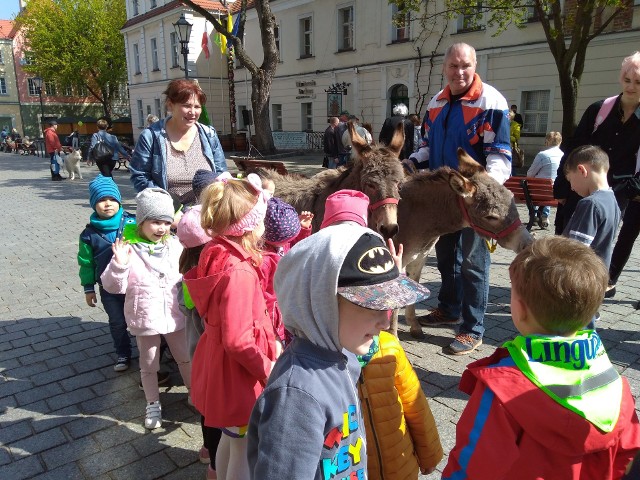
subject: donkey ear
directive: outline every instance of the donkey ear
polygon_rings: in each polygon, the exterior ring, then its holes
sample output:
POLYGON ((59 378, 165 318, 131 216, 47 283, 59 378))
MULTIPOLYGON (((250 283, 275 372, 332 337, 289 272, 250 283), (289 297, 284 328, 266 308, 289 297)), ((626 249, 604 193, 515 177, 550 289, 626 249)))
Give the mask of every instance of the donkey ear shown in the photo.
POLYGON ((353 149, 356 151, 357 157, 364 161, 368 158, 368 154, 371 149, 366 140, 359 135, 357 131, 353 122, 349 121, 347 124, 350 137, 353 149))
POLYGON ((476 161, 463 149, 459 147, 457 150, 458 161, 459 165, 458 170, 463 176, 468 178, 472 176, 477 173, 484 172, 485 168, 481 164, 476 161))
POLYGON ((476 193, 476 188, 474 184, 466 178, 460 173, 456 171, 452 170, 449 175, 449 183, 452 189, 456 194, 465 198, 471 197, 476 193))
POLYGON ((396 127, 391 141, 387 147, 398 158, 404 146, 405 137, 404 128, 404 123, 400 122, 396 127))

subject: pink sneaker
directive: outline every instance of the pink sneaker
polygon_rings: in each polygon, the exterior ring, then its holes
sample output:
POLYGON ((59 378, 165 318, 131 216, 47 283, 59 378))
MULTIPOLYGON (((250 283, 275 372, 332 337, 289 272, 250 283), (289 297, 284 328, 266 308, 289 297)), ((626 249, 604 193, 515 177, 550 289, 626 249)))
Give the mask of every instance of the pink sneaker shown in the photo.
POLYGON ((206 480, 217 480, 217 475, 216 471, 212 469, 210 465, 207 468, 206 480))
POLYGON ((199 459, 200 463, 206 464, 210 464, 210 457, 209 452, 207 448, 203 446, 199 451, 199 459))

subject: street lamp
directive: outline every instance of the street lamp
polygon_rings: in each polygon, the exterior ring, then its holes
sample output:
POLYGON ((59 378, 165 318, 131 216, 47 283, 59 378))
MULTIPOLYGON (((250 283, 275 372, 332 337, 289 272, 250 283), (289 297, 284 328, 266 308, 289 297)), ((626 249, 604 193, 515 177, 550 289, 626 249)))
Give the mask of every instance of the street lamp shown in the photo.
POLYGON ((189 45, 190 36, 193 25, 186 20, 184 13, 182 13, 180 19, 175 23, 173 25, 178 36, 179 41, 181 45, 181 52, 183 56, 184 60, 185 74, 185 78, 188 78, 188 59, 187 59, 189 52, 188 43, 189 45))
POLYGON ((41 120, 41 128, 44 121, 44 113, 42 93, 43 80, 41 77, 37 76, 32 79, 33 83, 38 95, 39 95, 40 106, 41 120))

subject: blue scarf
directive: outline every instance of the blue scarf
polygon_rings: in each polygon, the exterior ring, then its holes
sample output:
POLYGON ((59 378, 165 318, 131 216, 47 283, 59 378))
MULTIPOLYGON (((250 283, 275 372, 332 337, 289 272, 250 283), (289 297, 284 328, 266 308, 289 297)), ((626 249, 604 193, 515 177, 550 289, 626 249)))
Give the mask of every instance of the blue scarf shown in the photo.
POLYGON ((366 367, 371 360, 374 355, 379 351, 379 336, 377 335, 373 337, 373 340, 369 350, 366 354, 362 355, 357 355, 358 362, 360 363, 361 368, 366 367))
POLYGON ((95 211, 90 218, 90 225, 105 236, 108 241, 115 242, 118 230, 124 213, 122 206, 121 206, 117 213, 111 217, 106 219, 100 218, 95 211))

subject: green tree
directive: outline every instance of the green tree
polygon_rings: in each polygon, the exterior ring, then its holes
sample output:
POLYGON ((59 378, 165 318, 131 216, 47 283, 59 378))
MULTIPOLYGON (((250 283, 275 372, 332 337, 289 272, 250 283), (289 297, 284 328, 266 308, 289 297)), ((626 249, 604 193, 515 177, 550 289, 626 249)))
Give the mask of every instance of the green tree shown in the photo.
POLYGON ((631 0, 486 0, 479 2, 471 2, 467 0, 445 0, 425 2, 424 0, 389 0, 390 4, 398 5, 399 16, 417 12, 417 19, 423 32, 420 37, 425 39, 439 24, 442 19, 453 19, 465 14, 466 28, 472 28, 483 22, 495 29, 494 35, 498 35, 514 24, 517 28, 525 28, 531 7, 540 21, 548 45, 557 68, 563 108, 562 127, 562 135, 568 138, 572 135, 576 125, 576 108, 580 82, 584 71, 586 53, 590 42, 605 31, 617 15, 632 6, 631 0))
POLYGON ((48 81, 54 81, 61 85, 83 85, 93 97, 102 104, 105 116, 111 118, 113 103, 119 89, 126 84, 126 62, 123 37, 119 30, 126 21, 125 0, 29 0, 25 9, 17 16, 16 21, 24 32, 26 47, 33 63, 23 68, 28 72, 39 75, 48 81))
POLYGON ((272 153, 276 151, 272 136, 269 111, 271 86, 276 70, 279 58, 275 40, 275 17, 270 9, 270 0, 253 0, 253 7, 256 11, 260 29, 261 41, 263 49, 263 61, 259 66, 245 51, 242 41, 246 16, 247 0, 241 0, 240 21, 237 35, 232 35, 220 21, 212 14, 190 0, 180 0, 212 23, 216 31, 226 36, 228 45, 233 45, 234 53, 251 75, 251 81, 252 87, 251 100, 256 139, 256 147, 263 153, 272 153))

